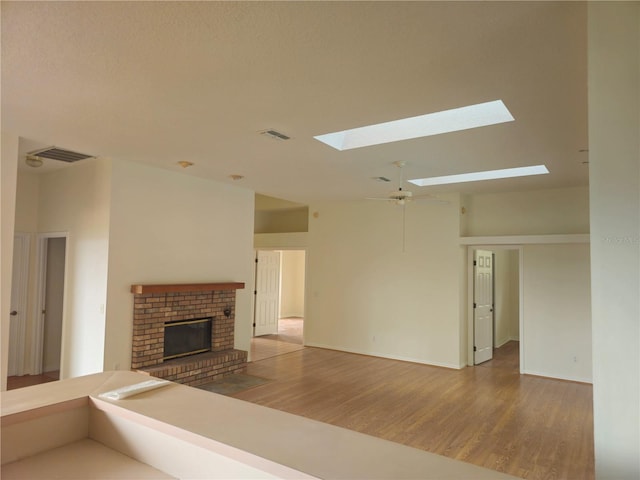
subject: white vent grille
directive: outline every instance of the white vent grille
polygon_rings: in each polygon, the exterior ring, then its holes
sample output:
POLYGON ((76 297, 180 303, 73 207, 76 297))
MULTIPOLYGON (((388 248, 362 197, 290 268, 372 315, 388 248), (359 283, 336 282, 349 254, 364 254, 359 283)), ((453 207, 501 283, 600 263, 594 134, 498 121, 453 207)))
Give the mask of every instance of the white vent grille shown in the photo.
POLYGON ((262 135, 278 140, 288 140, 291 138, 290 137, 282 133, 275 130, 267 130, 262 132, 261 131, 262 135))
POLYGON ((31 152, 28 154, 34 156, 41 158, 43 158, 71 163, 90 158, 92 158, 95 156, 86 154, 75 152, 60 148, 56 147, 49 147, 42 150, 31 152))

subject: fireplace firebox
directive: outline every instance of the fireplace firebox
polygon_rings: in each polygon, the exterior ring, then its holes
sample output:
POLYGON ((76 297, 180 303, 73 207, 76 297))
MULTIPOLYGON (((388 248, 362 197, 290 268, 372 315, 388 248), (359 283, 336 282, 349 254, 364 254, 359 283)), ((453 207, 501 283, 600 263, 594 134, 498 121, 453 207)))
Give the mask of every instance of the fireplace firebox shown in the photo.
POLYGON ((164 346, 163 360, 167 360, 211 351, 212 317, 183 321, 175 321, 165 323, 164 346))

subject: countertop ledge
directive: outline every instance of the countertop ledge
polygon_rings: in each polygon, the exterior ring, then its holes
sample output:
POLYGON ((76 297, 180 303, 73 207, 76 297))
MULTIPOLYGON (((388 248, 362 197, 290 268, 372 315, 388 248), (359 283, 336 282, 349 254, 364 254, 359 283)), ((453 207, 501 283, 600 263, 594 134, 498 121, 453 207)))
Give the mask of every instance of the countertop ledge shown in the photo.
POLYGON ((505 474, 317 421, 179 384, 173 384, 121 400, 98 398, 101 393, 148 380, 149 376, 127 371, 115 371, 96 374, 3 392, 2 411, 3 421, 19 413, 73 400, 84 399, 92 404, 106 402, 132 413, 133 417, 146 418, 152 422, 159 422, 238 449, 279 464, 319 478, 346 479, 360 478, 377 479, 444 479, 504 480, 517 478, 505 474))

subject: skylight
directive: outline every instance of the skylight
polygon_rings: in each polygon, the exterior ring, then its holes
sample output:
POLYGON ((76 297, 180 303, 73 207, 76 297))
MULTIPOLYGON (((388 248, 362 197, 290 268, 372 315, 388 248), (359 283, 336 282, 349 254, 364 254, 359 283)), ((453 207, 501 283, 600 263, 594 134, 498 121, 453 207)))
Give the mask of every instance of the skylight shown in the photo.
POLYGON ((411 183, 418 186, 428 186, 468 182, 495 179, 499 179, 535 175, 546 174, 550 173, 545 165, 532 166, 477 172, 453 175, 407 180, 411 183))
POLYGON ((314 138, 338 150, 345 150, 446 133, 513 121, 514 118, 501 100, 494 101, 427 114, 363 127, 315 136, 314 138))

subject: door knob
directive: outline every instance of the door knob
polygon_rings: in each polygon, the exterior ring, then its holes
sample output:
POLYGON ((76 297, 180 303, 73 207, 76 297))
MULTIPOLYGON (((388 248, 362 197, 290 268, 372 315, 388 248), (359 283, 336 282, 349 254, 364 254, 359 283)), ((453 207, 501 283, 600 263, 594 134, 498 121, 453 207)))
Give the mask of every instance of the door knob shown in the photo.
POLYGON ((11 317, 12 316, 16 316, 18 312, 14 310, 10 312, 11 317))

